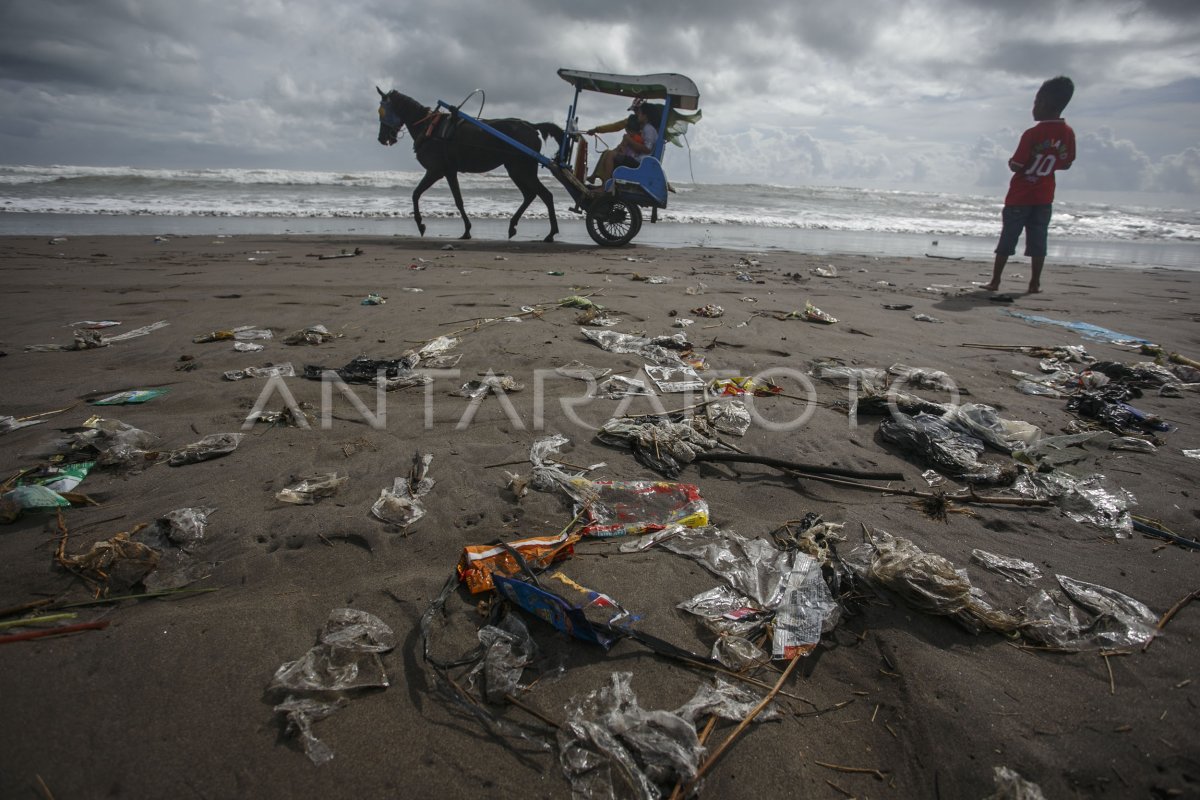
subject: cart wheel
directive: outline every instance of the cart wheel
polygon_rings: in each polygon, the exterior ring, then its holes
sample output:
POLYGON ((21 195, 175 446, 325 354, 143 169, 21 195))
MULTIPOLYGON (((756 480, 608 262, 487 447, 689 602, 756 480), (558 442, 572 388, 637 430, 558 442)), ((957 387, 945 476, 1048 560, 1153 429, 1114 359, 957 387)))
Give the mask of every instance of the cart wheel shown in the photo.
POLYGON ((618 198, 604 198, 593 203, 587 212, 586 225, 589 234, 596 243, 603 246, 620 246, 629 243, 638 233, 642 225, 642 214, 639 206, 618 198))

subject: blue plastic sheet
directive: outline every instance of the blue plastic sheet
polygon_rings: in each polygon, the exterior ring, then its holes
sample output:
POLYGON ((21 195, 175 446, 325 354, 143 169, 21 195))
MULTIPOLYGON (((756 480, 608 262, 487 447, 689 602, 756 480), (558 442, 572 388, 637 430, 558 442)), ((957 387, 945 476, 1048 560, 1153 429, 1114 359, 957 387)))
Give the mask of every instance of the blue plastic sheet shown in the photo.
POLYGON ((1148 340, 1088 323, 1082 322, 1060 320, 1004 309, 1003 313, 1023 320, 1036 325, 1049 325, 1061 327, 1077 332, 1085 339, 1102 342, 1119 343, 1154 344, 1148 340))

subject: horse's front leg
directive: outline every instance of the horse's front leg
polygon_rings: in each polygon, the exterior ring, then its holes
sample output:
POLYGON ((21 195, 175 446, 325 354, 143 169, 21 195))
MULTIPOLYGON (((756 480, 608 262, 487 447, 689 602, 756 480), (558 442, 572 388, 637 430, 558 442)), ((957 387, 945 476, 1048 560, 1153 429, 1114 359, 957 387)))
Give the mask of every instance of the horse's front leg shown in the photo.
POLYGON ((546 242, 553 242, 555 236, 559 233, 559 229, 551 191, 547 188, 539 180, 537 181, 538 189, 537 194, 544 202, 548 210, 551 226, 551 230, 544 240, 546 242))
POLYGON ((444 176, 440 171, 428 170, 416 187, 413 192, 412 197, 414 217, 419 231, 422 236, 425 234, 426 227, 422 220, 422 216, 419 207, 419 199, 423 193, 444 176))
POLYGON ((446 178, 450 187, 455 204, 461 215, 464 222, 464 232, 460 238, 466 240, 471 239, 471 223, 465 211, 457 176, 457 173, 453 171, 447 171, 446 178))

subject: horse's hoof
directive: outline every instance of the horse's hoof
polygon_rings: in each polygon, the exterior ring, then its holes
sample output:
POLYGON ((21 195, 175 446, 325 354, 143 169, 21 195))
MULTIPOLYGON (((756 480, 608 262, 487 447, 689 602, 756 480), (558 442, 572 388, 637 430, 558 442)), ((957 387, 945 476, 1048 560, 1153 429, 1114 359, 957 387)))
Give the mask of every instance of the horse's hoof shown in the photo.
POLYGON ((461 236, 460 235, 460 240, 468 240, 472 238, 470 233, 468 231, 461 236))
POLYGON ((555 234, 551 233, 546 236, 543 241, 549 243, 553 243, 555 234))
POLYGON ((424 236, 424 235, 426 231, 426 227, 423 223, 418 223, 418 228, 420 235, 424 236))
POLYGON ((516 233, 516 227, 514 226, 509 228, 508 234, 508 238, 510 239, 514 237, 516 233))

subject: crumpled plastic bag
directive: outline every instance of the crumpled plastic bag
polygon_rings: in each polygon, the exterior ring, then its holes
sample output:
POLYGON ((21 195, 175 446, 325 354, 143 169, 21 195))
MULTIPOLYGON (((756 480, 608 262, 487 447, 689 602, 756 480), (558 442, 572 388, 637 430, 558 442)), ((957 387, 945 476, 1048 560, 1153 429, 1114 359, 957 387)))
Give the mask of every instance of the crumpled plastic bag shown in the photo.
POLYGON ((1096 584, 1076 580, 1063 575, 1056 575, 1058 581, 1064 592, 1075 602, 1088 611, 1096 615, 1089 627, 1089 635, 1102 646, 1117 647, 1136 647, 1144 645, 1158 633, 1158 617, 1149 608, 1139 601, 1115 590, 1096 584))
POLYGON ((317 324, 295 331, 284 338, 283 343, 287 345, 318 345, 331 340, 336 337, 322 324, 317 324))
POLYGON ((697 454, 718 448, 719 442, 699 431, 694 424, 695 418, 688 422, 674 422, 661 418, 636 418, 623 417, 607 420, 596 434, 597 439, 607 444, 630 448, 639 462, 669 478, 678 477, 684 465, 692 462, 697 454))
POLYGON ((1006 766, 995 766, 994 771, 994 780, 996 791, 984 800, 1045 800, 1045 797, 1039 785, 1024 778, 1014 770, 1006 766))
POLYGON ((696 774, 703 751, 693 723, 676 713, 664 710, 648 710, 641 708, 631 687, 632 673, 612 673, 610 684, 570 703, 565 720, 558 731, 559 761, 576 797, 599 798, 614 797, 618 787, 631 789, 637 798, 656 799, 662 796, 662 789, 680 780, 688 781, 696 774))
POLYGON ((200 557, 199 551, 205 539, 208 518, 216 509, 212 507, 187 507, 174 510, 157 519, 153 524, 136 533, 133 538, 154 548, 158 555, 154 570, 142 578, 142 583, 149 592, 180 588, 208 576, 211 566, 209 561, 200 557))
POLYGON ((844 387, 854 386, 863 393, 882 394, 888 387, 888 372, 880 368, 870 367, 851 367, 833 363, 816 363, 809 372, 818 379, 835 386, 844 387))
POLYGON ((74 432, 55 444, 55 448, 61 452, 82 452, 94 454, 95 462, 102 466, 140 466, 157 459, 158 452, 146 449, 158 441, 158 436, 114 419, 94 417, 84 423, 85 430, 74 432))
POLYGON ((467 676, 473 681, 481 674, 484 688, 483 694, 489 703, 503 704, 507 697, 518 692, 523 671, 537 656, 537 647, 527 628, 517 615, 511 613, 504 616, 497 625, 487 625, 479 630, 478 637, 483 649, 483 657, 467 676))
POLYGON ((939 555, 923 551, 910 540, 876 530, 872 539, 873 554, 864 574, 870 580, 897 593, 912 606, 927 613, 951 616, 970 630, 977 632, 985 627, 1002 633, 1016 630, 1020 621, 1013 615, 993 608, 971 583, 965 571, 956 569, 953 563, 939 555))
POLYGON ((275 711, 286 715, 288 732, 297 732, 310 759, 318 766, 333 758, 333 751, 313 734, 311 725, 347 704, 347 693, 373 688, 387 688, 389 682, 379 654, 395 647, 394 635, 390 627, 368 612, 347 608, 334 608, 319 635, 319 642, 298 660, 283 663, 276 671, 267 688, 268 692, 286 692, 284 699, 274 707, 275 711))
POLYGON ((933 369, 912 367, 897 363, 888 368, 887 373, 892 379, 892 386, 897 389, 903 387, 909 388, 937 390, 953 392, 958 389, 957 383, 945 372, 933 369))
POLYGON ((885 417, 880 424, 880 435, 884 440, 920 457, 924 462, 952 477, 961 479, 969 483, 985 485, 1010 483, 1015 474, 998 464, 980 461, 979 457, 984 450, 984 443, 974 436, 953 430, 943 419, 926 413, 920 413, 914 416, 898 414, 885 417))
POLYGON ((976 548, 972 550, 971 558, 972 562, 1021 585, 1028 586, 1034 586, 1034 581, 1042 577, 1040 569, 1031 562, 1016 558, 1003 556, 976 548))
POLYGON ((1060 470, 1049 472, 1027 473, 1020 476, 1014 484, 1014 488, 1019 494, 1037 499, 1053 499, 1062 512, 1076 522, 1086 522, 1103 529, 1112 530, 1117 538, 1128 538, 1132 536, 1133 525, 1129 507, 1137 503, 1131 492, 1120 488, 1114 491, 1104 488, 1105 476, 1096 473, 1079 479, 1060 470))
POLYGON ((479 379, 472 379, 451 394, 477 400, 490 394, 502 395, 506 392, 519 392, 525 387, 510 376, 504 375, 500 376, 489 375, 479 379))
POLYGON ((689 351, 693 348, 684 333, 680 333, 669 336, 661 336, 648 338, 609 330, 598 330, 582 328, 580 333, 606 351, 622 354, 637 354, 647 361, 657 364, 677 365, 682 363, 680 353, 689 351))
POLYGON ((752 420, 750 413, 744 401, 736 398, 723 398, 709 403, 705 409, 707 418, 711 426, 718 432, 739 436, 744 436, 751 424, 752 420))
POLYGON ((409 475, 396 477, 392 487, 385 487, 370 511, 375 517, 403 529, 408 527, 426 514, 421 498, 433 489, 436 481, 427 474, 433 455, 416 453, 409 475))
POLYGON ((953 407, 946 412, 942 419, 953 429, 978 438, 1005 453, 1010 453, 1015 450, 1022 450, 1037 441, 1041 434, 1040 429, 1030 423, 1019 420, 1002 419, 992 406, 968 403, 953 407))
POLYGON ((196 463, 228 455, 235 450, 245 435, 241 433, 217 433, 208 435, 196 442, 172 452, 168 460, 169 466, 179 466, 196 463))
POLYGON ((339 475, 336 471, 307 477, 295 483, 280 490, 275 496, 278 501, 299 505, 308 505, 315 504, 319 499, 331 496, 337 492, 350 478, 345 475, 339 475))

